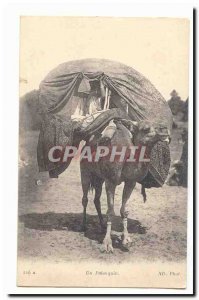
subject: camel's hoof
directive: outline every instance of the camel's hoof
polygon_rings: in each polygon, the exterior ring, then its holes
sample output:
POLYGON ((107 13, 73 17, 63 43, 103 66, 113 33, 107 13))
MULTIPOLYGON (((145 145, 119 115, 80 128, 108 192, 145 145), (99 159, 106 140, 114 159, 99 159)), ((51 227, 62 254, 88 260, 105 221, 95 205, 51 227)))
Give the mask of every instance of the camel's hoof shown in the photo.
POLYGON ((129 249, 132 244, 132 241, 130 237, 128 236, 123 236, 122 244, 124 248, 129 249))
POLYGON ((112 253, 113 253, 113 251, 112 240, 110 239, 104 239, 102 246, 101 244, 101 249, 100 247, 101 252, 112 253))

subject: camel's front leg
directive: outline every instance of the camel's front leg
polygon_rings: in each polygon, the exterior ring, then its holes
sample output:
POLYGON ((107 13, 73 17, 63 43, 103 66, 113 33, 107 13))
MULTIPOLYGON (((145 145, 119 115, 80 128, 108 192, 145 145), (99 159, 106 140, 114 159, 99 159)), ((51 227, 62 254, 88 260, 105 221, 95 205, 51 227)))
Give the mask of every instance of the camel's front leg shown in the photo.
POLYGON ((105 237, 103 241, 102 247, 101 250, 108 253, 113 252, 112 241, 111 237, 111 233, 112 219, 115 214, 114 211, 114 198, 116 185, 109 181, 105 181, 105 184, 107 196, 107 203, 108 207, 107 214, 107 229, 105 237))
POLYGON ((131 242, 131 238, 129 237, 128 228, 128 219, 127 221, 128 213, 129 213, 126 206, 128 199, 129 199, 134 188, 136 183, 134 182, 125 182, 124 188, 123 190, 122 201, 122 205, 120 211, 122 219, 123 227, 123 231, 122 238, 123 236, 122 242, 123 246, 128 247, 130 246, 131 242))
POLYGON ((130 246, 132 241, 129 235, 127 227, 128 227, 128 220, 127 218, 123 218, 122 220, 123 226, 122 240, 122 244, 124 247, 128 247, 130 246))

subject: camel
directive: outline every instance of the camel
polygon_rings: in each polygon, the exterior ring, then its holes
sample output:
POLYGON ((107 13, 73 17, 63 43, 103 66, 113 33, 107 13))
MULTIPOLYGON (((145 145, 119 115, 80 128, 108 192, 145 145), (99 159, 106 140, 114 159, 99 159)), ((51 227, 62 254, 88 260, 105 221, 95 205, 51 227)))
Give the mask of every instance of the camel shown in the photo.
MULTIPOLYGON (((89 162, 85 159, 81 160, 80 164, 81 174, 81 179, 83 194, 82 202, 83 208, 83 230, 86 230, 86 210, 88 202, 88 193, 91 186, 95 191, 94 202, 102 229, 105 226, 101 211, 100 198, 102 191, 102 186, 104 182, 107 196, 107 204, 108 208, 107 213, 107 220, 106 233, 101 248, 102 251, 109 253, 113 252, 113 249, 111 235, 111 225, 114 214, 114 197, 116 188, 120 183, 124 182, 124 186, 122 198, 122 202, 120 212, 123 224, 122 243, 124 247, 128 247, 131 245, 131 241, 128 231, 128 217, 127 202, 129 199, 137 182, 140 182, 147 174, 149 167, 149 161, 142 161, 128 162, 124 158, 122 162, 117 159, 113 162, 108 159, 103 158, 96 162, 89 162)), ((95 150, 100 145, 105 145, 110 147, 115 145, 128 147, 141 145, 146 147, 147 151, 147 157, 150 158, 150 154, 153 146, 159 141, 169 142, 169 130, 162 124, 156 124, 147 120, 138 122, 126 120, 121 121, 115 121, 116 125, 116 131, 111 139, 106 139, 100 138, 100 134, 87 141, 85 146, 90 146, 95 150)))

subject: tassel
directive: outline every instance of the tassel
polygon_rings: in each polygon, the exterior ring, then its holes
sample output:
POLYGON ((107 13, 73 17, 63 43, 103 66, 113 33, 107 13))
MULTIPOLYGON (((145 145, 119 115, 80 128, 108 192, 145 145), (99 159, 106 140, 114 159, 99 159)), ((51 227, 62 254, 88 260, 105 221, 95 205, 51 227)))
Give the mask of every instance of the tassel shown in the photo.
POLYGON ((105 93, 105 97, 104 110, 108 109, 107 108, 108 94, 108 88, 106 87, 105 93))

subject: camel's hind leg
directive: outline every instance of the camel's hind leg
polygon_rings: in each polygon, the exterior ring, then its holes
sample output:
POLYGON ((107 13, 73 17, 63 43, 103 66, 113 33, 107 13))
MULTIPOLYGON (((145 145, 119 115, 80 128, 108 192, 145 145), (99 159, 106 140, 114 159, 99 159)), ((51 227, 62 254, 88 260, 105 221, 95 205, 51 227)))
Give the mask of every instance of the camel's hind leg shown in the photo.
POLYGON ((103 180, 101 178, 97 178, 97 176, 94 181, 95 195, 94 202, 98 215, 100 224, 102 229, 106 228, 105 227, 104 220, 103 222, 103 217, 101 211, 101 206, 100 199, 102 191, 103 180))
POLYGON ((83 194, 82 200, 83 210, 83 215, 82 230, 85 231, 86 229, 86 210, 88 202, 88 193, 90 186, 91 182, 89 174, 85 173, 82 169, 81 172, 81 179, 83 194))

